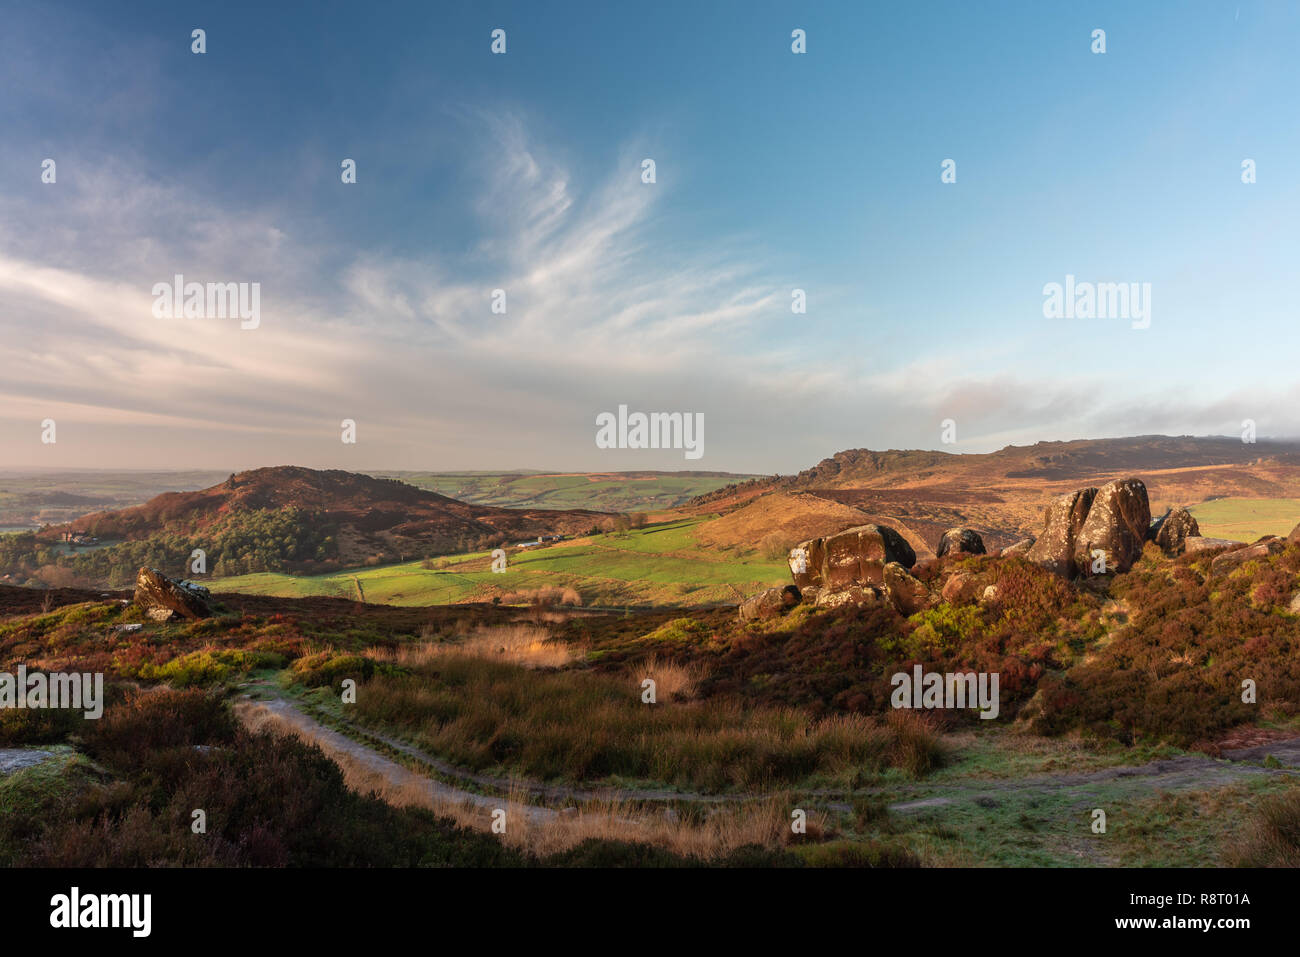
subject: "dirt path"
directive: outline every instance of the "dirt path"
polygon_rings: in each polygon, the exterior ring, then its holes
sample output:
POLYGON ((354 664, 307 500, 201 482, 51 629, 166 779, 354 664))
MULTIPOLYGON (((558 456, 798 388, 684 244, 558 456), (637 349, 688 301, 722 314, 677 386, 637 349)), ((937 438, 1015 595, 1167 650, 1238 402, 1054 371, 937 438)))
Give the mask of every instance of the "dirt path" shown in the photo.
MULTIPOLYGON (((256 681, 248 686, 257 697, 249 697, 250 704, 264 708, 294 725, 308 737, 352 756, 398 787, 416 782, 431 786, 434 796, 487 808, 497 808, 506 795, 524 796, 535 803, 528 805, 528 814, 544 820, 558 813, 555 806, 618 800, 653 804, 675 802, 716 805, 766 800, 771 794, 752 792, 717 795, 661 789, 591 789, 506 779, 469 772, 391 736, 349 725, 346 734, 326 726, 283 697, 270 685, 256 681), (374 742, 406 756, 429 768, 437 777, 418 774, 365 742, 374 742)), ((1300 778, 1300 737, 1224 752, 1223 760, 1192 754, 1132 767, 1119 767, 1075 774, 1051 774, 962 784, 915 784, 915 790, 933 790, 931 795, 888 805, 891 812, 906 813, 965 803, 985 804, 1010 797, 1067 796, 1083 802, 1095 798, 1099 787, 1120 783, 1145 796, 1162 791, 1217 788, 1261 776, 1285 775, 1300 778), (1261 762, 1272 756, 1281 766, 1265 768, 1261 762)), ((851 791, 816 790, 799 792, 830 810, 848 811, 851 798, 893 793, 897 787, 871 787, 851 791)))
MULTIPOLYGON (((303 712, 284 698, 273 697, 265 699, 248 699, 251 708, 264 710, 290 724, 307 738, 320 744, 327 754, 344 753, 380 777, 396 790, 408 788, 427 788, 434 801, 465 802, 489 811, 502 806, 502 799, 447 785, 441 781, 415 772, 366 745, 326 726, 303 712)), ((544 807, 525 806, 524 813, 532 820, 546 820, 556 816, 557 811, 544 807)))

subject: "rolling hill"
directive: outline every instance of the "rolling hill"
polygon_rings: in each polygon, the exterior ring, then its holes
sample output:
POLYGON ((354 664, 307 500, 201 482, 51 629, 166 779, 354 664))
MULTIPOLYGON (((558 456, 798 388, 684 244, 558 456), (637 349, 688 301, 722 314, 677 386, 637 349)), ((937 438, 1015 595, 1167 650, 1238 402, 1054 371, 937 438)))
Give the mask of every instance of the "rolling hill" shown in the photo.
MULTIPOLYGON (((1148 486, 1153 512, 1175 505, 1193 505, 1225 497, 1252 500, 1278 500, 1300 498, 1300 443, 1267 441, 1248 444, 1232 437, 1140 436, 1127 438, 1048 442, 978 454, 858 449, 842 451, 795 475, 739 483, 693 499, 681 510, 689 515, 723 511, 729 514, 700 526, 700 538, 720 545, 741 545, 761 529, 787 527, 793 495, 817 530, 838 523, 879 522, 897 527, 921 556, 931 554, 945 528, 967 524, 981 531, 990 547, 1002 547, 1040 530, 1043 507, 1054 497, 1080 487, 1098 485, 1126 475, 1140 475, 1148 486)), ((1294 525, 1300 514, 1291 508, 1277 520, 1278 527, 1294 525)))
MULTIPOLYGON (((37 536, 43 542, 56 542, 68 531, 83 531, 102 540, 128 543, 169 540, 211 549, 229 543, 225 551, 252 550, 285 556, 287 571, 297 565, 327 562, 340 566, 370 564, 462 550, 544 535, 570 535, 589 531, 607 515, 601 512, 579 509, 510 509, 466 503, 400 482, 337 470, 322 471, 286 465, 237 473, 226 481, 198 491, 164 493, 139 506, 85 515, 72 524, 47 528, 37 536)), ((241 571, 270 570, 246 566, 241 571)))

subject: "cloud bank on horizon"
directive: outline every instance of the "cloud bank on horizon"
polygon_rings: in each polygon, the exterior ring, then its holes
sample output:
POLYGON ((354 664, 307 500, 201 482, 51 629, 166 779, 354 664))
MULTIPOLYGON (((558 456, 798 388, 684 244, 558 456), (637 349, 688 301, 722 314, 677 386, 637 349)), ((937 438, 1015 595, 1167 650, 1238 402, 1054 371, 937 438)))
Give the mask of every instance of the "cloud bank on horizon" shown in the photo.
POLYGON ((944 3, 869 15, 860 5, 657 5, 654 9, 391 6, 360 14, 330 3, 277 15, 243 3, 189 11, 155 3, 113 12, 82 3, 13 10, 0 41, 0 441, 0 467, 245 467, 288 463, 339 468, 690 468, 792 473, 846 447, 982 450, 1035 441, 1154 433, 1235 435, 1252 418, 1261 437, 1300 435, 1293 294, 1300 131, 1285 118, 1300 69, 1292 54, 1300 11, 1262 3, 1044 10, 1029 2, 992 13, 944 3), (596 417, 623 407, 704 417, 704 454, 598 447, 596 417), (155 285, 179 275, 198 282, 260 284, 260 321, 155 316, 155 285), (1045 318, 1044 286, 1067 281, 1151 284, 1149 328, 1118 317, 1045 318), (341 420, 355 420, 357 443, 340 442, 341 420), (791 52, 793 29, 806 30, 807 53, 791 52), (40 442, 45 419, 57 421, 57 443, 40 442), (495 28, 508 35, 504 55, 489 50, 495 28), (191 52, 192 29, 205 30, 206 53, 191 52), (1089 49, 1097 27, 1106 28, 1106 53, 1089 49), (793 290, 805 290, 806 313, 791 312, 793 290), (343 160, 356 161, 356 183, 341 180, 343 160), (41 181, 46 158, 57 163, 55 182, 41 181), (1243 160, 1258 168, 1258 181, 1243 183, 1243 160))

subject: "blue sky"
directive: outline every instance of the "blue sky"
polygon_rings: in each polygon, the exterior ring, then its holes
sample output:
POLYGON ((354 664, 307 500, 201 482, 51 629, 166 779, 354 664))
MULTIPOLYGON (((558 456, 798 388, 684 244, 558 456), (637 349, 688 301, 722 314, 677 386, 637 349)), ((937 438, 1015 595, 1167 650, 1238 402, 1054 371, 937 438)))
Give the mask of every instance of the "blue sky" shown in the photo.
POLYGON ((285 463, 354 468, 694 468, 791 472, 848 447, 988 450, 1010 443, 1146 433, 1235 434, 1249 417, 1263 435, 1300 436, 1295 360, 1300 128, 1295 115, 1300 7, 1277 3, 1042 4, 687 3, 241 4, 8 3, 0 51, 0 434, 3 466, 242 467, 285 463), (597 449, 594 416, 618 408, 705 413, 705 457, 688 463, 679 451, 597 449), (263 319, 255 331, 221 319, 155 319, 150 287, 179 273, 196 281, 261 282, 263 319), (1124 319, 1044 319, 1042 287, 1065 278, 1151 283, 1151 328, 1136 330, 1124 319), (341 418, 357 420, 358 443, 339 442, 341 418), (808 314, 790 313, 791 289, 807 290, 808 314), (492 289, 507 290, 507 315, 490 314, 492 289), (357 184, 340 183, 341 159, 357 160, 357 184), (490 54, 490 32, 507 30, 507 54, 490 54), (791 54, 790 31, 806 29, 808 53, 791 54), (958 443, 941 445, 941 420, 956 420, 958 443), (193 28, 207 31, 207 53, 189 52, 193 28), (1258 183, 1241 183, 1242 159, 1257 161, 1258 183), (58 422, 58 442, 42 445, 40 422, 58 422), (940 183, 940 162, 957 161, 957 183, 940 183), (57 160, 57 183, 40 182, 44 158, 57 160), (657 183, 640 182, 644 157, 656 160, 657 183), (1090 52, 1093 29, 1106 30, 1106 54, 1090 52))

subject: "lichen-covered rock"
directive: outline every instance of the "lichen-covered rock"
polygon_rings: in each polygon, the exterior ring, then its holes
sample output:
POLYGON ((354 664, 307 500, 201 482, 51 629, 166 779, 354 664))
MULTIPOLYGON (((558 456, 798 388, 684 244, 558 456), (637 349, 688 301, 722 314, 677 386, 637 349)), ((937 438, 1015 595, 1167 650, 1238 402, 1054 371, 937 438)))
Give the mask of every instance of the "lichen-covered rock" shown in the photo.
POLYGON ((1098 490, 1089 508, 1085 522, 1077 534, 1074 549, 1075 571, 1080 574, 1093 574, 1095 565, 1104 564, 1104 573, 1127 572, 1141 554, 1151 522, 1148 496, 1145 484, 1135 477, 1109 482, 1098 490))
POLYGON ((851 606, 860 608, 879 603, 883 600, 884 594, 881 589, 871 586, 861 586, 853 585, 839 590, 824 589, 820 591, 816 603, 818 608, 829 609, 851 606))
POLYGON ((1187 509, 1180 506, 1169 510, 1151 525, 1149 536, 1166 555, 1173 556, 1183 553, 1187 538, 1200 536, 1199 526, 1196 520, 1187 509))
POLYGON ((150 619, 156 621, 166 621, 182 618, 194 620, 212 617, 209 589, 188 581, 173 580, 154 569, 143 567, 138 570, 134 594, 134 602, 141 607, 150 619))
POLYGON ((822 585, 832 589, 854 585, 878 585, 884 582, 884 565, 895 561, 908 569, 917 561, 913 549, 897 531, 886 526, 869 524, 848 529, 826 538, 822 585))
POLYGON ((1084 524, 1094 499, 1098 492, 1097 488, 1087 488, 1063 495, 1048 505, 1044 513, 1044 529, 1024 555, 1027 559, 1049 570, 1066 577, 1074 577, 1076 571, 1074 561, 1076 538, 1084 524))
POLYGON ((955 527, 944 532, 936 551, 936 556, 941 558, 947 555, 957 556, 962 555, 977 555, 986 554, 986 549, 981 536, 972 529, 964 527, 955 527))
POLYGON ((790 551, 789 563, 794 584, 800 588, 810 587, 838 589, 853 585, 882 584, 884 579, 884 565, 894 560, 908 569, 917 561, 913 549, 897 531, 886 526, 864 525, 845 530, 830 536, 802 542, 790 551))

